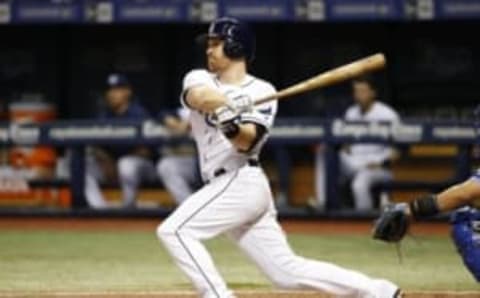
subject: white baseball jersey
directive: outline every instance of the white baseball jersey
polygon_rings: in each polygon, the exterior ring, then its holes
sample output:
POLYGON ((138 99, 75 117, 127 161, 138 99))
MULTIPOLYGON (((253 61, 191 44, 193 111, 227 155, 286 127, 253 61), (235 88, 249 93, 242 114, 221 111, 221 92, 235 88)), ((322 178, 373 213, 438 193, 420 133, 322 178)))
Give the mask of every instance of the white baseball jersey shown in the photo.
MULTIPOLYGON (((205 180, 210 180, 217 169, 233 170, 245 165, 248 159, 257 159, 261 149, 267 138, 268 134, 268 129, 272 126, 277 109, 277 101, 272 101, 256 107, 252 112, 242 114, 240 121, 258 123, 266 128, 267 132, 259 142, 248 152, 239 152, 217 127, 209 120, 212 115, 207 115, 198 111, 192 110, 190 114, 190 118, 193 136, 197 145, 199 157, 202 178, 205 180)), ((218 89, 224 94, 231 92, 240 92, 248 95, 252 98, 271 94, 276 92, 275 88, 269 83, 250 75, 246 76, 241 86, 224 84, 217 79, 215 74, 210 73, 205 70, 193 70, 186 74, 183 83, 183 92, 181 98, 183 105, 189 107, 183 98, 186 91, 191 88, 196 86, 203 85, 218 89)))
MULTIPOLYGON (((399 115, 389 106, 380 102, 375 102, 367 113, 362 113, 360 106, 357 104, 350 107, 346 112, 345 119, 351 121, 385 122, 399 122, 399 115)), ((350 147, 351 156, 360 163, 364 163, 367 164, 373 162, 380 163, 390 157, 391 153, 391 148, 392 147, 380 144, 355 144, 350 147)))

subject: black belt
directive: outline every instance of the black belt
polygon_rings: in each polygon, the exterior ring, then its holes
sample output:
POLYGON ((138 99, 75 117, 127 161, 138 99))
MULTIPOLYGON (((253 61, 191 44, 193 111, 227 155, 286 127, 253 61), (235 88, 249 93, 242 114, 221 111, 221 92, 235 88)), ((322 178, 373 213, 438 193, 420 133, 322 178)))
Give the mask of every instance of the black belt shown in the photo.
MULTIPOLYGON (((222 167, 215 170, 213 175, 215 178, 223 175, 227 173, 227 171, 226 169, 222 167)), ((247 162, 248 165, 252 167, 258 167, 260 166, 260 162, 256 159, 249 159, 247 162)), ((206 183, 209 183, 209 181, 206 181, 206 183)))

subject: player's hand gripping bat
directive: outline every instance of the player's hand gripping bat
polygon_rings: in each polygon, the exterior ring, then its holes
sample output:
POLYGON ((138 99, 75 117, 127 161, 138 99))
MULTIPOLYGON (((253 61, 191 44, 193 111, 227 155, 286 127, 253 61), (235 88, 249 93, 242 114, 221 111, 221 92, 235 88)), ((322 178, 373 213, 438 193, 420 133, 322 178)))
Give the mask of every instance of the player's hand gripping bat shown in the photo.
POLYGON ((351 63, 335 68, 319 74, 311 78, 286 88, 276 93, 263 97, 255 99, 253 104, 258 105, 273 100, 279 100, 312 90, 321 88, 333 85, 356 77, 365 74, 384 68, 386 65, 386 61, 385 57, 381 52, 355 61, 351 63))

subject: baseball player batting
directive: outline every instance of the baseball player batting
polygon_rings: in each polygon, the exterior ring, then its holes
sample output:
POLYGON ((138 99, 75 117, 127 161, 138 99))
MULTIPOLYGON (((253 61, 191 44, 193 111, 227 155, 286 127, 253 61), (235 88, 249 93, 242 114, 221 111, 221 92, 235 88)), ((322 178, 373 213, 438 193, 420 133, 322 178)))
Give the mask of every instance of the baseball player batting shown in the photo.
POLYGON ((277 109, 277 101, 268 101, 255 106, 253 98, 260 98, 276 93, 272 84, 247 73, 247 65, 254 59, 255 45, 253 34, 247 25, 233 18, 220 18, 213 22, 205 36, 208 70, 193 70, 186 74, 183 83, 182 103, 191 110, 190 119, 194 139, 198 148, 201 173, 206 185, 192 195, 158 227, 157 234, 179 267, 192 281, 201 298, 231 298, 235 296, 220 275, 202 241, 224 234, 234 241, 240 248, 276 286, 286 289, 312 289, 344 297, 360 297, 383 298, 400 297, 400 289, 388 280, 370 278, 363 274, 327 263, 303 258, 293 252, 276 218, 276 211, 268 181, 259 163, 258 156, 268 137, 277 109))

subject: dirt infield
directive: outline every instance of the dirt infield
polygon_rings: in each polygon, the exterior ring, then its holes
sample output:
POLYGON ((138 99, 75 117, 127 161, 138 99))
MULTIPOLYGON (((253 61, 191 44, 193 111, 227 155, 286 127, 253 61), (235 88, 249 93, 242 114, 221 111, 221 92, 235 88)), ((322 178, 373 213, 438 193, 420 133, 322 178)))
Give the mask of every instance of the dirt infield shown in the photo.
MULTIPOLYGON (((107 218, 84 219, 72 218, 6 218, 0 218, 0 230, 14 229, 37 230, 80 230, 93 231, 97 230, 106 231, 154 231, 160 220, 144 219, 127 219, 107 218)), ((287 232, 313 234, 358 234, 362 235, 370 233, 372 227, 372 223, 368 221, 334 221, 330 220, 312 221, 302 221, 289 220, 280 222, 287 232)), ((450 229, 448 223, 418 223, 412 227, 412 234, 425 235, 446 235, 450 229)))
MULTIPOLYGON (((83 294, 65 293, 34 294, 10 295, 4 295, 0 294, 0 297, 8 297, 17 298, 32 297, 43 298, 52 297, 87 298, 139 298, 198 298, 194 294, 186 292, 169 292, 165 293, 130 293, 126 294, 112 293, 87 293, 83 294)), ((320 298, 334 298, 330 296, 313 292, 274 291, 243 291, 237 293, 239 298, 320 298)), ((480 294, 477 292, 412 292, 403 294, 402 298, 445 298, 449 297, 462 298, 478 298, 480 294)))

